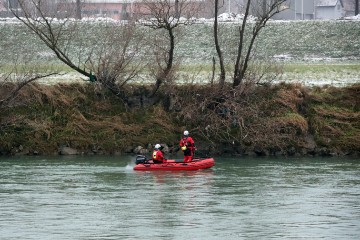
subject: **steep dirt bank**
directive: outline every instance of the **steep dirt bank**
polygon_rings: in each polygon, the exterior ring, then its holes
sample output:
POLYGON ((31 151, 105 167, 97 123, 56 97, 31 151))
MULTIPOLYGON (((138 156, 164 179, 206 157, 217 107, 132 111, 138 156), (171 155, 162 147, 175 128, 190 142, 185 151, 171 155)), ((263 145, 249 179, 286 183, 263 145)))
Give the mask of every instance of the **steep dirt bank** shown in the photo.
MULTIPOLYGON (((0 155, 31 154, 112 154, 130 152, 144 153, 156 143, 164 144, 170 153, 176 151, 177 143, 183 130, 188 129, 196 141, 199 155, 209 154, 254 155, 360 155, 360 84, 342 88, 327 87, 310 89, 299 85, 283 84, 268 86, 235 89, 228 88, 220 89, 210 86, 180 86, 163 90, 154 98, 147 98, 145 87, 130 86, 127 90, 127 98, 121 100, 104 90, 99 90, 93 85, 82 85, 78 84, 47 86, 34 84, 26 87, 10 106, 1 108, 0 117, 0 155)), ((1 86, 0 94, 7 92, 10 86, 1 86)))

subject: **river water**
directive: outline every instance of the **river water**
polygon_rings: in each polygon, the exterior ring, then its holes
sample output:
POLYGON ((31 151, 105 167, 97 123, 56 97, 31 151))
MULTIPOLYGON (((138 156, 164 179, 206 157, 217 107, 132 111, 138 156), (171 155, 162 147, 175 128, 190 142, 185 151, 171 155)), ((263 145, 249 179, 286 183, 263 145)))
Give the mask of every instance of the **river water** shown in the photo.
POLYGON ((320 158, 240 158, 216 158, 216 164, 212 169, 190 172, 136 172, 132 170, 134 158, 129 156, 117 157, 34 157, 0 158, 0 239, 161 239, 331 239, 360 239, 360 159, 320 158))

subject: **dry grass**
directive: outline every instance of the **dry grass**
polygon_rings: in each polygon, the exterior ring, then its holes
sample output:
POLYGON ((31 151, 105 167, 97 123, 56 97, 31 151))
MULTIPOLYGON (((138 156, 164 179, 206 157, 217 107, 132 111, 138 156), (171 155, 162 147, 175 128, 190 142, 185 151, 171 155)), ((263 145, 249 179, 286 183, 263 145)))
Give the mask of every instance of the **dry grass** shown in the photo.
MULTIPOLYGON (((329 87, 322 89, 307 89, 299 85, 283 84, 268 86, 232 89, 229 85, 220 90, 217 86, 177 86, 172 88, 170 92, 162 92, 156 104, 146 107, 126 108, 123 102, 106 91, 97 89, 95 85, 62 85, 48 86, 32 84, 23 89, 12 106, 0 113, 0 151, 10 151, 20 145, 25 146, 27 150, 35 150, 46 153, 56 153, 59 146, 65 145, 86 151, 93 148, 107 152, 122 151, 132 147, 158 143, 176 144, 182 131, 188 129, 196 139, 198 144, 216 148, 226 145, 249 149, 260 148, 285 152, 290 148, 300 149, 304 147, 310 135, 315 137, 317 146, 340 149, 344 151, 359 151, 360 141, 359 85, 341 89, 329 87)), ((136 93, 136 85, 130 90, 136 93)), ((7 91, 4 86, 0 91, 7 91)))
POLYGON ((309 111, 309 121, 312 127, 313 133, 318 142, 319 145, 326 146, 339 149, 343 149, 345 151, 360 151, 360 85, 358 84, 341 89, 339 88, 330 87, 322 89, 315 89, 310 95, 309 103, 311 107, 309 111))

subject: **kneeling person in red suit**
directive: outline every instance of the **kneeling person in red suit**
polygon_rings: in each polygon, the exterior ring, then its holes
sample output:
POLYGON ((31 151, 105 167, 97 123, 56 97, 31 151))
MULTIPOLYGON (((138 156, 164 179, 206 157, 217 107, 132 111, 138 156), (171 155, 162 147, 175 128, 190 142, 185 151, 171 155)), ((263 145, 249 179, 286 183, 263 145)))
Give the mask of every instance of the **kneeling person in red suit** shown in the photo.
POLYGON ((153 155, 152 153, 152 158, 153 162, 157 164, 161 163, 165 163, 166 161, 161 150, 160 151, 161 146, 160 144, 156 144, 154 148, 153 155))

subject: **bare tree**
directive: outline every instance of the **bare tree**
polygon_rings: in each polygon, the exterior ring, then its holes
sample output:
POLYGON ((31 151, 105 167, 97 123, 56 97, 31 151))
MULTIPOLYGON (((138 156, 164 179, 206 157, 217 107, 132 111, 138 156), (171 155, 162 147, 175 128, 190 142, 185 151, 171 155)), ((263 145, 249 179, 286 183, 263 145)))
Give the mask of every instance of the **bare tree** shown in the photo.
POLYGON ((176 40, 175 29, 182 25, 192 24, 192 18, 197 12, 201 4, 190 0, 158 0, 154 1, 148 0, 142 0, 145 7, 145 12, 141 15, 145 18, 144 25, 156 30, 165 30, 167 37, 167 48, 161 48, 164 54, 160 53, 159 56, 166 56, 163 58, 159 58, 157 62, 158 66, 156 77, 156 82, 152 94, 153 96, 164 82, 170 82, 172 78, 174 63, 174 55, 176 40))
POLYGON ((142 60, 142 56, 139 55, 140 49, 143 45, 143 36, 137 32, 134 24, 128 23, 130 24, 121 24, 119 28, 119 24, 111 25, 108 24, 101 33, 102 37, 102 43, 97 48, 93 48, 91 52, 89 53, 85 62, 86 67, 95 73, 97 80, 106 88, 119 97, 124 98, 124 85, 136 77, 143 67, 144 63, 142 60))
MULTIPOLYGON (((2 60, 0 62, 0 112, 14 105, 17 98, 22 89, 28 85, 38 80, 48 77, 53 76, 58 74, 58 71, 54 70, 50 64, 48 70, 40 69, 39 64, 34 64, 34 60, 35 56, 33 54, 25 55, 23 51, 30 52, 25 46, 17 46, 16 52, 12 52, 15 50, 12 47, 12 42, 8 40, 9 36, 5 25, 4 28, 0 30, 0 39, 3 41, 0 41, 0 55, 3 56, 2 60), (12 54, 6 54, 6 51, 10 51, 12 54)), ((0 122, 0 128, 1 126, 1 120, 0 122)))
MULTIPOLYGON (((251 60, 252 54, 254 50, 254 44, 260 32, 266 25, 269 19, 278 13, 284 10, 283 4, 287 1, 285 0, 272 0, 268 1, 260 0, 256 1, 246 0, 244 7, 244 14, 242 20, 238 29, 239 35, 237 46, 236 60, 235 60, 233 76, 233 88, 234 88, 240 85, 245 77, 248 70, 249 64, 251 60), (256 18, 255 22, 252 24, 249 23, 249 18, 252 12, 254 13, 256 18), (250 33, 250 37, 246 39, 246 32, 250 33)), ((216 41, 218 33, 217 28, 215 28, 215 25, 217 25, 217 10, 215 9, 216 12, 214 26, 214 30, 215 45, 216 49, 220 49, 219 43, 220 42, 216 41)), ((223 85, 224 83, 225 73, 222 69, 220 77, 220 84, 223 85)), ((217 51, 219 59, 223 58, 221 52, 222 51, 217 51)), ((224 63, 220 61, 220 68, 225 69, 224 63)), ((216 4, 214 8, 219 8, 218 4, 216 4)), ((216 2, 219 0, 215 0, 216 2)))
POLYGON ((71 39, 65 39, 68 37, 69 29, 67 25, 69 21, 68 17, 72 15, 63 15, 64 21, 54 21, 59 16, 58 13, 64 14, 66 13, 66 9, 63 5, 58 7, 54 13, 49 12, 47 1, 43 0, 33 0, 27 1, 23 0, 19 0, 19 6, 22 11, 20 15, 16 12, 12 11, 14 15, 43 41, 56 55, 58 59, 67 65, 74 70, 90 78, 94 78, 94 76, 88 71, 80 67, 73 62, 69 57, 66 46, 61 45, 62 41, 68 41, 71 39))
POLYGON ((215 10, 214 29, 214 38, 216 51, 219 59, 220 69, 220 77, 219 84, 220 82, 220 87, 224 87, 223 86, 225 82, 225 76, 226 74, 224 62, 223 55, 222 51, 220 47, 218 33, 218 16, 219 4, 219 0, 215 0, 215 10))
MULTIPOLYGON (((98 82, 120 97, 123 97, 121 93, 121 87, 136 75, 139 69, 139 64, 130 64, 136 55, 139 47, 139 42, 132 44, 135 35, 134 24, 126 24, 109 23, 105 22, 103 27, 99 27, 99 36, 93 36, 93 32, 84 32, 89 26, 84 23, 71 20, 73 13, 74 2, 70 1, 51 5, 51 9, 47 0, 18 0, 21 13, 13 12, 13 14, 24 24, 53 52, 59 60, 75 71, 86 77, 93 82, 98 82)), ((141 41, 141 37, 136 39, 141 41)))

